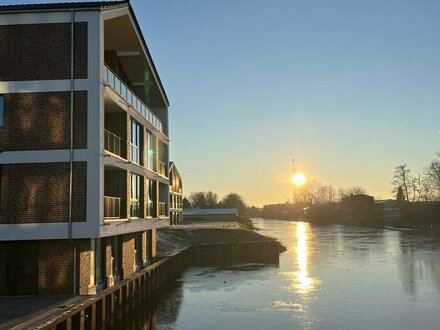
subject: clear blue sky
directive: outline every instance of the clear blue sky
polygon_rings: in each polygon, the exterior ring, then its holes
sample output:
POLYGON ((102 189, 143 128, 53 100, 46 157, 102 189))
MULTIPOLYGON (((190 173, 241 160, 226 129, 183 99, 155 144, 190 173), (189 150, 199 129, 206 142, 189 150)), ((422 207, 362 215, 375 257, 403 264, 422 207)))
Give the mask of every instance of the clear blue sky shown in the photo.
POLYGON ((171 103, 170 114, 171 159, 175 161, 183 176, 185 192, 211 190, 223 195, 232 191, 243 195, 249 204, 260 205, 282 201, 290 196, 291 186, 289 179, 292 157, 297 158, 297 167, 309 177, 336 186, 362 185, 374 196, 390 197, 392 170, 395 165, 407 163, 414 172, 422 171, 440 149, 440 1, 432 0, 331 0, 223 0, 162 0, 158 1, 132 0, 133 6, 171 103))

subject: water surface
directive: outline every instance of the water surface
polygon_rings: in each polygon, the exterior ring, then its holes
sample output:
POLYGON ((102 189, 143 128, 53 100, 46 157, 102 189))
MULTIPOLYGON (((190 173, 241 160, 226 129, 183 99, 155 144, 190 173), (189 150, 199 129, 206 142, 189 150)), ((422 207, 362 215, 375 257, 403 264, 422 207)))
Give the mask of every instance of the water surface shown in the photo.
POLYGON ((279 265, 245 265, 223 268, 189 268, 178 282, 176 287, 165 295, 151 313, 150 323, 141 326, 148 329, 154 322, 158 329, 416 329, 440 329, 440 241, 430 236, 396 231, 336 225, 330 226, 321 226, 300 222, 254 219, 254 224, 265 234, 277 238, 288 250, 280 255, 279 265))

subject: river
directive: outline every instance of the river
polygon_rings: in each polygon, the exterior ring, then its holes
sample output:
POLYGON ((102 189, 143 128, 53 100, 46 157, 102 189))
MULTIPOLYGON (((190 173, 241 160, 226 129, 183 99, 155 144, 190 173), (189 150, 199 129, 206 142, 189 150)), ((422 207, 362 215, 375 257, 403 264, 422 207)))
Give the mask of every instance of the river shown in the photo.
POLYGON ((318 226, 308 223, 258 219, 253 219, 254 225, 260 229, 261 233, 278 239, 288 250, 280 255, 279 265, 258 265, 252 264, 221 268, 206 268, 192 267, 186 270, 174 288, 167 292, 153 307, 141 307, 122 323, 116 323, 116 327, 152 329, 324 329, 440 329, 440 240, 429 236, 406 232, 337 225, 327 226, 318 226))

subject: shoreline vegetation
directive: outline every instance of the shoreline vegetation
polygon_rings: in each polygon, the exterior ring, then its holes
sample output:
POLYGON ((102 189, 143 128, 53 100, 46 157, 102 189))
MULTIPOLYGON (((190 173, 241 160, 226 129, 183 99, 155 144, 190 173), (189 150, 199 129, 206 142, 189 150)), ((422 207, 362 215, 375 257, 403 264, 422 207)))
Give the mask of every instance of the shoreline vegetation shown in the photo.
POLYGON ((316 205, 305 207, 288 204, 280 204, 276 207, 266 208, 259 210, 251 210, 250 216, 260 218, 293 221, 303 221, 316 224, 325 225, 337 224, 387 229, 428 233, 432 235, 440 236, 440 202, 399 203, 396 201, 391 200, 384 203, 375 203, 368 206, 364 205, 353 207, 347 207, 340 203, 316 205))

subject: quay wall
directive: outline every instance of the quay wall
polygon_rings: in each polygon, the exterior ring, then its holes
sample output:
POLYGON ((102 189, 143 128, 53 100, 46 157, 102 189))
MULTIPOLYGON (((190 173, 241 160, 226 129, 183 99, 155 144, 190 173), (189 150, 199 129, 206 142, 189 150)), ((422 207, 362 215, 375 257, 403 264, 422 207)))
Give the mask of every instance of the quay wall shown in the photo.
POLYGON ((208 266, 222 261, 256 263, 277 263, 279 254, 281 250, 279 242, 273 240, 244 242, 229 242, 198 244, 190 246, 171 256, 161 257, 158 261, 138 272, 134 273, 112 286, 93 296, 78 296, 69 301, 64 307, 57 306, 37 317, 18 324, 10 324, 9 329, 99 329, 112 322, 112 319, 144 300, 156 299, 159 294, 171 286, 186 268, 190 266, 208 266))

